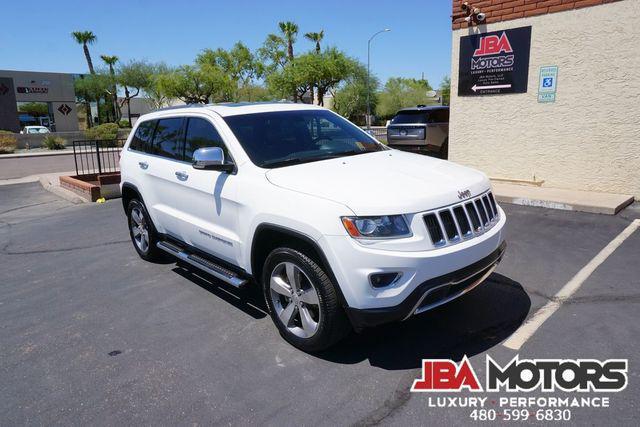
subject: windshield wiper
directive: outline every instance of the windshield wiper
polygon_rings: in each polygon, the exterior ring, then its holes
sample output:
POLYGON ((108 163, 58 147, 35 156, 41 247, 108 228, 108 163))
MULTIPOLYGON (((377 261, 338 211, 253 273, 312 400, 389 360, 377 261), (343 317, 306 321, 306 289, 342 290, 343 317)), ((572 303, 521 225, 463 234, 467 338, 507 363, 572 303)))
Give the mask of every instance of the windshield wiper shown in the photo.
POLYGON ((306 159, 295 157, 291 157, 293 158, 288 158, 280 160, 276 160, 264 162, 261 166, 262 167, 266 168, 271 167, 275 167, 304 163, 311 160, 310 159, 306 159))
POLYGON ((285 159, 269 161, 262 164, 262 167, 276 167, 320 161, 325 160, 356 155, 366 153, 371 151, 361 150, 351 150, 342 152, 332 153, 320 156, 312 157, 301 158, 297 157, 285 158, 285 159))

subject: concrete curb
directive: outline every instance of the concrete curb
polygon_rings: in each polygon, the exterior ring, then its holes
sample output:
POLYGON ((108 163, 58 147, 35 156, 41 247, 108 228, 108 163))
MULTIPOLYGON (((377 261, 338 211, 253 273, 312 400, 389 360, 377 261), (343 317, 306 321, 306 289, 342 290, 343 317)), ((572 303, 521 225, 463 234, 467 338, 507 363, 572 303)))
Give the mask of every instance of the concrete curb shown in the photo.
POLYGON ((46 156, 73 155, 73 149, 62 149, 64 150, 59 150, 47 152, 24 153, 4 154, 0 155, 0 160, 5 159, 20 158, 24 158, 46 156))
POLYGON ((528 186, 494 181, 493 186, 494 195, 499 202, 555 209, 614 215, 634 201, 634 196, 616 194, 592 192, 528 186))
POLYGON ((60 184, 60 176, 74 175, 74 172, 65 172, 61 173, 55 173, 40 175, 39 181, 43 188, 70 202, 75 204, 90 203, 90 202, 81 197, 72 191, 62 188, 60 184))
POLYGON ((40 175, 32 175, 28 176, 19 178, 13 178, 0 180, 0 186, 9 185, 28 183, 35 182, 39 181, 40 177, 40 175))

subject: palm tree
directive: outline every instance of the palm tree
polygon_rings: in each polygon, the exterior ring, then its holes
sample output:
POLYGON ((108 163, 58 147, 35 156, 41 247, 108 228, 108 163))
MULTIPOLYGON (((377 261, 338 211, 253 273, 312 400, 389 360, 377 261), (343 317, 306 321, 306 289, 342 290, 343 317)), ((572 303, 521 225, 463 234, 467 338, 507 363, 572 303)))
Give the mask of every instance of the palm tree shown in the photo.
POLYGON ((93 44, 97 39, 93 32, 89 31, 76 31, 72 32, 72 36, 78 44, 82 44, 85 56, 88 66, 90 74, 95 74, 95 72, 92 61, 90 53, 88 48, 88 44, 93 44))
POLYGON ((315 51, 316 53, 320 53, 321 49, 320 42, 322 41, 324 34, 324 30, 319 31, 321 32, 309 32, 304 35, 305 38, 313 42, 315 42, 315 51))
POLYGON ((112 111, 114 116, 115 122, 121 117, 120 108, 117 101, 117 89, 115 81, 115 72, 114 65, 118 62, 119 58, 114 55, 100 55, 103 62, 109 66, 109 72, 114 82, 113 86, 111 90, 112 100, 112 111))
POLYGON ((287 48, 288 60, 292 61, 294 57, 293 44, 295 43, 297 34, 299 29, 297 24, 290 21, 284 22, 279 22, 279 27, 287 42, 287 48))
MULTIPOLYGON (((293 47, 298 31, 298 25, 290 21, 284 22, 279 22, 279 26, 280 30, 287 42, 287 53, 288 63, 293 63, 294 56, 293 47)), ((297 102, 297 93, 294 89, 292 96, 293 102, 297 102)))
MULTIPOLYGON (((322 41, 324 34, 324 29, 319 32, 309 32, 304 35, 305 38, 315 43, 315 50, 316 54, 320 54, 321 50, 320 42, 322 41)), ((313 104, 314 100, 314 85, 312 84, 310 89, 311 101, 313 104)), ((319 105, 321 100, 318 100, 319 105)))

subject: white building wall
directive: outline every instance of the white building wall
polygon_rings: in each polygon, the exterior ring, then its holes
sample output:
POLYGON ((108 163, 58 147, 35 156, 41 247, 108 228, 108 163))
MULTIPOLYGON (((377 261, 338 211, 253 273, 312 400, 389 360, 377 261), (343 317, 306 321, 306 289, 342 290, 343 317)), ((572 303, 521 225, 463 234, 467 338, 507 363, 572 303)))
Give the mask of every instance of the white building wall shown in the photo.
POLYGON ((460 37, 479 31, 477 27, 453 31, 450 142, 450 160, 484 170, 490 177, 542 181, 549 187, 629 194, 640 198, 640 30, 637 22, 640 15, 640 0, 627 0, 609 4, 480 26, 481 32, 486 32, 532 25, 530 60, 527 93, 470 97, 458 97, 457 92, 460 37), (537 103, 537 92, 540 66, 559 66, 556 103, 537 103))

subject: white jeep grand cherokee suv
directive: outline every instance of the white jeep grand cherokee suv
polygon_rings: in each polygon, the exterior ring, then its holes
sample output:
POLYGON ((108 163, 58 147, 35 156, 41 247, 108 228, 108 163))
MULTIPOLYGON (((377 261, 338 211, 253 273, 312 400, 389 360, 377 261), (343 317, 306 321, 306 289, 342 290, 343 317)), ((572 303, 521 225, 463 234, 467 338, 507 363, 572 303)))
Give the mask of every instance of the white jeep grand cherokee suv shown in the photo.
POLYGON ((502 232, 506 216, 492 196, 489 180, 483 173, 449 162, 387 148, 353 124, 329 110, 310 105, 286 103, 239 104, 175 107, 141 116, 121 153, 122 198, 134 247, 143 260, 153 260, 166 252, 236 288, 255 283, 262 287, 268 309, 280 333, 288 342, 306 351, 318 351, 338 342, 350 330, 403 320, 454 299, 480 284, 499 263, 505 248, 502 232))

